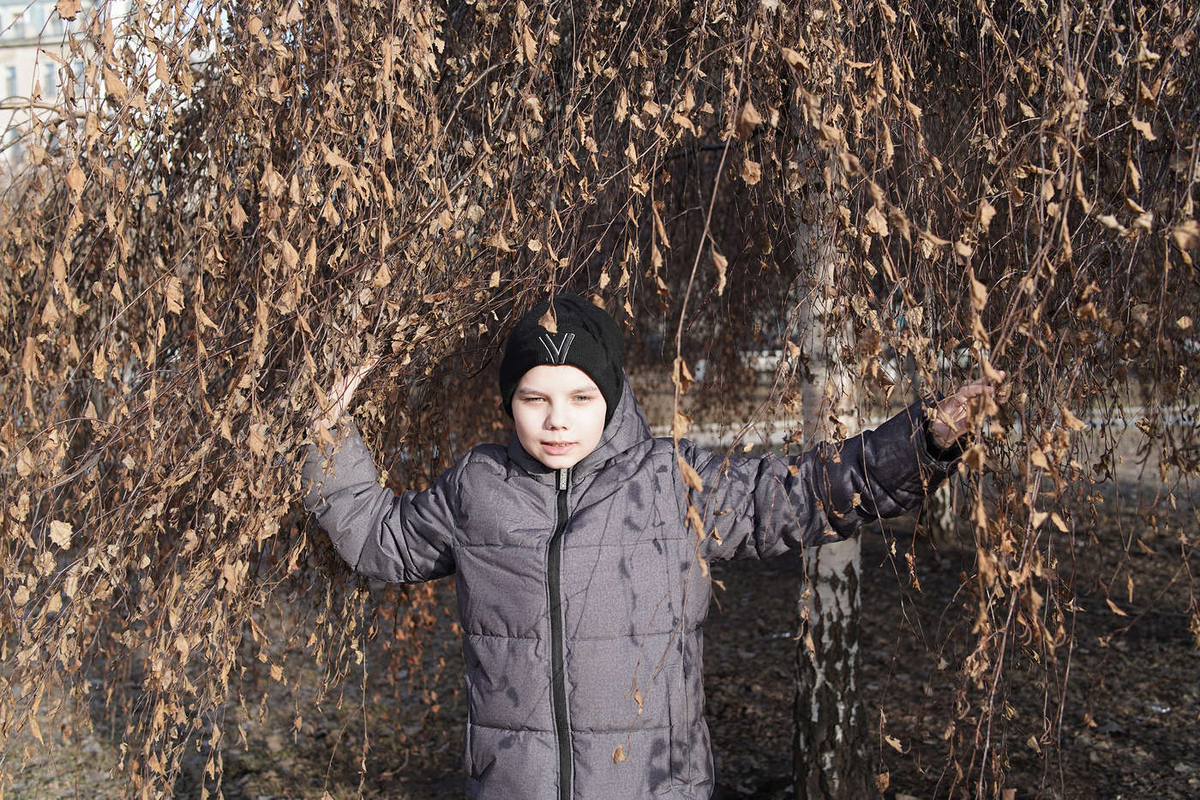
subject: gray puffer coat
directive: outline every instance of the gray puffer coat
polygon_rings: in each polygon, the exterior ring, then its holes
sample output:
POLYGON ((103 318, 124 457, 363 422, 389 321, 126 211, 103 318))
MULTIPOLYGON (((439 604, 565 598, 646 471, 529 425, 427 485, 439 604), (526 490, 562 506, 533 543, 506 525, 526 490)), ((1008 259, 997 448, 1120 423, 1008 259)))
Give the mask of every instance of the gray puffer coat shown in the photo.
POLYGON ((682 440, 677 453, 671 439, 654 438, 629 384, 596 450, 569 470, 550 470, 526 454, 514 435, 507 447, 486 444, 472 449, 425 491, 396 494, 379 484, 372 459, 352 423, 343 427, 341 443, 329 460, 312 445, 305 466, 306 504, 330 536, 339 553, 358 573, 387 581, 416 582, 456 574, 469 713, 464 756, 467 796, 484 800, 633 800, 652 797, 703 800, 713 792, 713 767, 703 710, 702 629, 710 598, 710 582, 698 559, 766 558, 845 537, 866 522, 912 510, 951 467, 928 446, 920 402, 870 432, 787 459, 773 455, 728 459, 682 440), (687 524, 689 496, 709 535, 701 540, 687 524), (703 488, 689 488, 683 479, 676 455, 696 469, 703 488))

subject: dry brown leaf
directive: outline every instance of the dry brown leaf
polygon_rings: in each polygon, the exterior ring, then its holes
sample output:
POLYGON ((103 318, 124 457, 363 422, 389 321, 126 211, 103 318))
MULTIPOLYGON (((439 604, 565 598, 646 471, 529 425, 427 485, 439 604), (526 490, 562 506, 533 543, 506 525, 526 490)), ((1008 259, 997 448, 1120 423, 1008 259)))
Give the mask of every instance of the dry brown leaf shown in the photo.
POLYGON ((692 420, 686 414, 676 409, 673 413, 673 422, 671 432, 672 437, 676 439, 686 437, 692 420))
POLYGON ((105 88, 108 94, 119 101, 124 101, 128 96, 128 90, 122 81, 118 73, 111 69, 104 68, 104 78, 105 88))
POLYGON ((74 20, 81 7, 81 0, 58 0, 56 6, 56 10, 59 16, 64 20, 70 21, 74 20))
POLYGON ((752 101, 747 100, 738 113, 735 126, 735 135, 740 139, 744 141, 749 139, 758 125, 762 122, 762 118, 755 107, 752 101))
POLYGON ((86 179, 85 175, 77 162, 73 162, 66 175, 66 182, 69 188, 77 195, 82 192, 86 179))
POLYGON ((726 287, 728 260, 714 248, 712 250, 712 258, 718 274, 717 292, 719 297, 723 294, 726 287))
POLYGON ((283 18, 283 25, 292 25, 302 20, 303 16, 300 10, 298 0, 293 0, 283 18))
POLYGON ((681 357, 676 357, 674 361, 672 378, 674 383, 678 388, 681 394, 686 393, 694 379, 692 374, 685 360, 681 357))
POLYGON ((285 266, 289 269, 295 270, 299 263, 299 254, 292 244, 285 240, 282 245, 282 258, 285 266))
POLYGON ((746 184, 752 186, 757 184, 761 181, 762 171, 761 164, 749 159, 744 159, 742 165, 742 170, 740 176, 746 184))
POLYGON ((539 318, 539 325, 549 333, 554 334, 558 332, 556 317, 556 311, 553 303, 551 303, 542 317, 539 318))
POLYGON ((265 440, 266 426, 260 423, 255 423, 250 426, 249 431, 248 444, 252 452, 256 455, 262 455, 265 450, 265 440))
POLYGON ((937 236, 927 229, 920 229, 919 234, 921 239, 936 247, 943 247, 950 244, 949 240, 943 239, 937 236))
POLYGON ((73 531, 73 526, 67 522, 55 520, 50 523, 50 529, 49 533, 50 539, 53 543, 64 550, 70 548, 73 531))
POLYGON ((987 232, 996 214, 996 208, 985 198, 980 200, 979 213, 979 224, 983 231, 987 232))
POLYGON ((676 459, 685 485, 694 490, 699 491, 703 489, 703 483, 699 474, 685 459, 680 456, 676 459))
POLYGON ((1064 425, 1068 428, 1075 431, 1081 431, 1086 429, 1087 425, 1070 411, 1066 406, 1060 405, 1064 425))
POLYGON ((1189 219, 1176 226, 1172 231, 1172 235, 1178 247, 1182 250, 1186 250, 1200 248, 1200 224, 1194 219, 1189 219))
POLYGON ((41 324, 49 328, 55 327, 61 318, 51 294, 47 299, 41 318, 41 324))
POLYGON ((493 236, 488 239, 486 243, 492 247, 507 253, 513 252, 513 248, 509 244, 502 230, 498 230, 493 236))
POLYGON ((220 333, 220 330, 216 323, 210 318, 197 303, 194 308, 197 319, 201 326, 210 328, 220 333))
POLYGON ((887 219, 883 214, 878 206, 872 205, 868 210, 866 214, 866 225, 868 232, 880 237, 886 237, 890 234, 887 219))
POLYGON ((1151 124, 1148 122, 1140 120, 1135 117, 1130 119, 1132 125, 1146 140, 1152 142, 1158 138, 1154 135, 1151 124))
POLYGON ((535 62, 537 57, 537 44, 528 28, 529 27, 523 27, 521 39, 524 55, 527 61, 531 64, 535 62))
POLYGON ((379 266, 372 279, 372 286, 377 289, 381 289, 386 287, 391 284, 393 277, 391 270, 387 262, 383 261, 379 266))
POLYGON ((981 311, 986 307, 988 298, 988 291, 985 285, 977 279, 972 268, 968 273, 970 286, 971 300, 972 307, 977 311, 981 311))
POLYGON ((168 276, 165 282, 164 292, 168 313, 180 314, 184 307, 184 301, 181 281, 176 276, 168 276))

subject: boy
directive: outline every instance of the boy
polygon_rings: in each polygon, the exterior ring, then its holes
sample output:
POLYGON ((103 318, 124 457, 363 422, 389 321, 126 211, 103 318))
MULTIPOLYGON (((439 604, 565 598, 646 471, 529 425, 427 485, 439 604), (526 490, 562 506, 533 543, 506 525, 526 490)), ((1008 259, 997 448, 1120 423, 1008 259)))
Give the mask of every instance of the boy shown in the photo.
MULTIPOLYGON (((424 581, 456 573, 469 714, 464 755, 468 797, 487 800, 628 800, 657 797, 703 800, 713 792, 713 767, 703 712, 702 629, 710 594, 709 578, 697 559, 762 558, 844 537, 866 522, 911 510, 948 472, 957 456, 969 399, 993 391, 982 382, 961 388, 928 419, 920 401, 871 432, 794 457, 725 458, 681 440, 655 439, 624 375, 622 335, 612 317, 577 295, 557 295, 551 332, 541 325, 548 301, 523 316, 508 338, 499 376, 501 398, 516 430, 507 447, 489 444, 472 449, 425 491, 395 494, 379 485, 371 457, 351 422, 328 463, 312 445, 305 464, 306 506, 329 533, 338 552, 358 573, 389 581, 424 581), (703 525, 703 539, 689 528, 689 502, 703 525), (696 470, 685 482, 679 458, 696 470)), ((337 403, 320 424, 332 424, 341 415, 366 369, 332 390, 337 403)))

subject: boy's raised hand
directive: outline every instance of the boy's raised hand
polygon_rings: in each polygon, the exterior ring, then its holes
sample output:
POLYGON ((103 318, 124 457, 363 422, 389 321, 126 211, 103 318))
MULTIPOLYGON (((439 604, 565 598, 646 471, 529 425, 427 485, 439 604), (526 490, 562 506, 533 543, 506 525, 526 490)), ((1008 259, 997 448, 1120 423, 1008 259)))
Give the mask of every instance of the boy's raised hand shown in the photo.
POLYGON ((929 416, 928 429, 936 444, 943 448, 951 447, 964 435, 970 432, 972 423, 971 407, 979 403, 981 399, 996 399, 996 384, 1004 380, 1006 373, 1002 370, 997 370, 998 380, 993 382, 985 377, 963 385, 940 402, 929 416))
POLYGON ((355 392, 361 382, 372 369, 378 364, 379 356, 369 357, 358 369, 351 372, 336 382, 330 389, 327 395, 328 401, 328 408, 319 408, 314 412, 310 420, 311 426, 316 429, 329 428, 336 424, 349 406, 355 392))

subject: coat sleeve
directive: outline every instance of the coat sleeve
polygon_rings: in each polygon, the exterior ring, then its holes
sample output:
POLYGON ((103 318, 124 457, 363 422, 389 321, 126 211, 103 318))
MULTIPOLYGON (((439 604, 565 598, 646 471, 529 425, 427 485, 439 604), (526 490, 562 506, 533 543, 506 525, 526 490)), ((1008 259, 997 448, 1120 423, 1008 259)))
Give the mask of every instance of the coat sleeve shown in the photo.
POLYGON ((925 495, 945 479, 961 454, 960 448, 940 449, 928 438, 925 425, 924 402, 918 401, 875 429, 836 443, 822 443, 802 455, 785 458, 771 453, 749 458, 730 458, 689 445, 690 452, 680 452, 698 472, 704 488, 692 492, 692 500, 711 534, 705 538, 704 554, 711 559, 764 558, 844 539, 861 526, 875 520, 898 516, 918 507, 925 495))
POLYGON ((421 582, 454 573, 455 563, 452 545, 457 525, 459 501, 458 486, 466 456, 425 491, 406 491, 398 495, 378 483, 378 472, 356 426, 350 421, 335 432, 336 444, 332 456, 324 456, 316 444, 310 444, 303 468, 305 508, 314 514, 321 527, 328 533, 339 555, 359 574, 391 582, 421 582))

